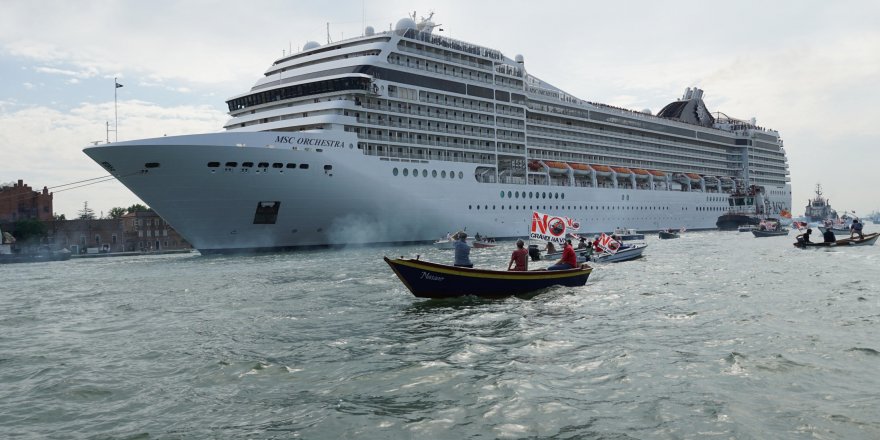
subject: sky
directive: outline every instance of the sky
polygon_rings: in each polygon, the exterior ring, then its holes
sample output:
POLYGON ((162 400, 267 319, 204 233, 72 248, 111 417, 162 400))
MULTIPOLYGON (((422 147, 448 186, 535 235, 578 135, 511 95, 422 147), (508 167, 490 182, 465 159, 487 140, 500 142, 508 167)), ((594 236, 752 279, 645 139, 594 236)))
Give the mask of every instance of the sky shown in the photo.
POLYGON ((335 41, 360 35, 365 24, 383 31, 414 11, 420 18, 432 12, 444 35, 499 50, 509 57, 522 54, 529 73, 583 100, 654 112, 682 96, 685 87, 700 87, 709 110, 742 119, 756 118, 759 125, 781 132, 790 165, 794 215, 801 215, 818 182, 836 210, 865 215, 880 208, 876 177, 880 160, 880 121, 875 119, 880 101, 880 1, 742 1, 731 2, 631 0, 618 2, 572 1, 350 1, 199 1, 3 0, 0 29, 0 183, 23 181, 38 190, 45 186, 54 193, 54 211, 73 219, 86 203, 98 214, 142 202, 116 180, 84 186, 68 185, 107 174, 81 151, 96 142, 221 131, 227 117, 225 99, 249 90, 276 58, 313 40, 322 43, 335 41), (112 130, 118 113, 118 132, 106 132, 108 122, 112 130), (114 77, 123 87, 114 89, 114 77))

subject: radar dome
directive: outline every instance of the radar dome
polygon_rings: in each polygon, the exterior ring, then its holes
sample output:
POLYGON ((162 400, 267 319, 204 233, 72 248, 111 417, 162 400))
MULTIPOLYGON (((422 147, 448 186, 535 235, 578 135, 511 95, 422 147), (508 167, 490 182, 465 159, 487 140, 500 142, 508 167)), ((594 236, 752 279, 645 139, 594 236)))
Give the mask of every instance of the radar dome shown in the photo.
POLYGON ((397 31, 404 31, 410 29, 417 29, 416 24, 413 19, 406 17, 408 18, 403 18, 399 20, 396 24, 395 29, 397 31))
POLYGON ((641 113, 649 115, 652 115, 652 111, 648 108, 646 108, 642 110, 641 113))
POLYGON ((368 36, 373 36, 375 33, 375 31, 373 27, 371 26, 367 26, 365 29, 365 35, 368 36))
POLYGON ((308 41, 303 47, 303 51, 306 51, 314 49, 320 47, 319 43, 315 41, 308 41))
POLYGON ((524 63, 524 59, 523 55, 519 54, 518 53, 515 57, 515 61, 520 64, 522 64, 524 63))

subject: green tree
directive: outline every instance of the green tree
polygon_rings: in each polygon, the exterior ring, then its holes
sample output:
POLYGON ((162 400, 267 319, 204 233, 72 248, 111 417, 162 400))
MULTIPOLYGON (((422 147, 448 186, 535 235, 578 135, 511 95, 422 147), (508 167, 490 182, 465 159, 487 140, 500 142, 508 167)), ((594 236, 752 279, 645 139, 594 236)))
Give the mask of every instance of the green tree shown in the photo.
POLYGON ((123 216, 127 212, 126 208, 118 207, 114 207, 110 209, 108 213, 108 217, 112 219, 118 219, 123 216))
POLYGON ((92 220, 96 218, 95 215, 94 210, 88 207, 88 201, 84 202, 84 208, 78 212, 78 217, 79 219, 88 220, 92 220))
POLYGON ((130 212, 148 211, 149 209, 150 208, 141 204, 135 204, 127 208, 127 212, 132 213, 130 212))
POLYGON ((20 220, 14 223, 14 230, 13 236, 18 240, 23 242, 33 238, 41 238, 46 236, 47 232, 47 227, 43 222, 32 219, 20 220))
POLYGON ((62 221, 66 220, 65 214, 59 214, 55 213, 53 216, 54 220, 58 221, 62 221))

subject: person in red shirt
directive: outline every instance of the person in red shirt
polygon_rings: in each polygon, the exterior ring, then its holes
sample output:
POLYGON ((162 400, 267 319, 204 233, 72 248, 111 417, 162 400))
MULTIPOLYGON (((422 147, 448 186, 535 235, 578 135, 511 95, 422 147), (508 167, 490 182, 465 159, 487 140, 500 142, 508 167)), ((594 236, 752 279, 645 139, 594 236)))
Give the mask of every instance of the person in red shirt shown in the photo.
POLYGON ((512 252, 511 258, 508 267, 508 271, 526 271, 528 264, 528 250, 524 248, 524 244, 523 240, 518 240, 516 243, 517 249, 512 252))
POLYGON ((571 239, 567 239, 563 249, 562 258, 553 265, 547 268, 547 270, 560 270, 571 269, 577 267, 577 257, 572 246, 571 239))

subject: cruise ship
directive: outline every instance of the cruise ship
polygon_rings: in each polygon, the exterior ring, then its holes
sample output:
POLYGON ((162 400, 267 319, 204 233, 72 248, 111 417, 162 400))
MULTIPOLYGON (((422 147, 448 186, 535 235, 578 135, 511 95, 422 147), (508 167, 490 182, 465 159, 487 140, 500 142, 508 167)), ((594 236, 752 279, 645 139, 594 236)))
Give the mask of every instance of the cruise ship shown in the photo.
POLYGON ((527 237, 533 210, 580 220, 582 233, 608 231, 621 227, 650 231, 668 228, 714 229, 716 220, 732 206, 729 196, 745 188, 759 187, 766 197, 769 214, 791 209, 791 187, 786 155, 779 132, 705 108, 702 89, 690 88, 655 114, 582 100, 533 75, 521 54, 510 58, 498 50, 439 35, 429 17, 417 21, 414 16, 401 19, 386 33, 366 27, 362 36, 324 44, 309 41, 301 50, 275 60, 248 92, 227 99, 230 118, 221 132, 109 143, 85 148, 84 152, 148 204, 202 253, 375 243, 425 242, 460 229, 497 237, 527 237))

